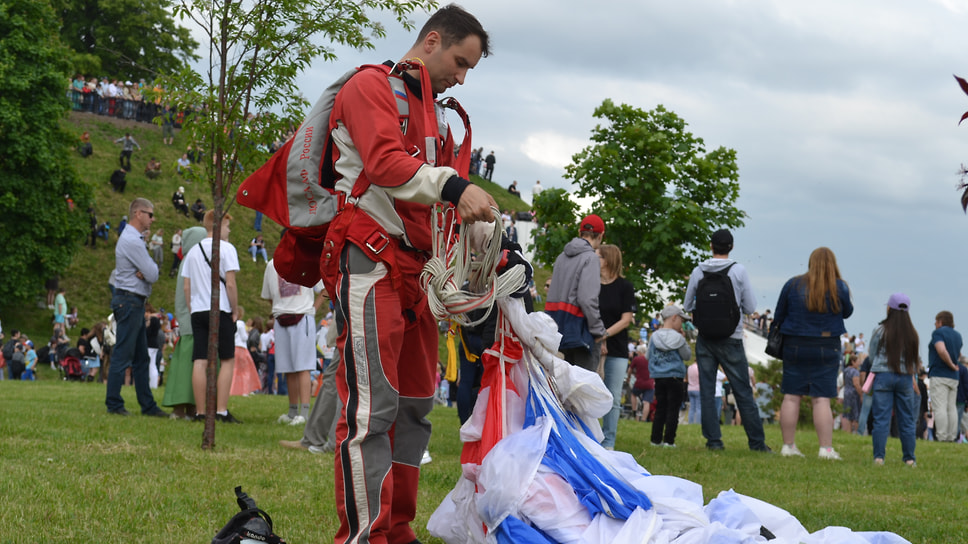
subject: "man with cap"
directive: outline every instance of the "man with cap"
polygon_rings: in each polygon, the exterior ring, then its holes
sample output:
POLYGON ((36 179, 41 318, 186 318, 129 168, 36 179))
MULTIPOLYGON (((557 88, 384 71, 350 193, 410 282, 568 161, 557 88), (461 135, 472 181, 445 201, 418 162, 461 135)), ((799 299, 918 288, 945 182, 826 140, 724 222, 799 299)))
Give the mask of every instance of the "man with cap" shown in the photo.
MULTIPOLYGON (((721 437, 719 415, 715 408, 716 370, 721 367, 731 385, 747 436, 749 448, 754 451, 772 452, 765 442, 764 433, 749 378, 749 368, 743 344, 743 329, 741 316, 737 320, 734 331, 727 337, 714 339, 703 335, 702 324, 694 314, 699 334, 696 345, 696 359, 699 371, 702 433, 707 442, 706 447, 711 450, 723 450, 724 446, 721 437)), ((713 233, 711 240, 712 257, 696 266, 690 276, 683 306, 686 311, 693 312, 696 308, 699 285, 707 273, 714 274, 725 270, 731 284, 736 303, 742 315, 752 314, 756 307, 756 300, 745 267, 729 258, 729 254, 733 248, 733 236, 728 230, 720 229, 713 233)))
POLYGON ((582 219, 579 230, 579 236, 569 242, 554 263, 551 285, 548 292, 545 310, 555 321, 562 336, 559 349, 569 363, 593 371, 597 370, 604 347, 607 332, 600 315, 598 300, 601 283, 600 276, 600 262, 595 250, 601 245, 605 228, 603 220, 594 213, 582 219))

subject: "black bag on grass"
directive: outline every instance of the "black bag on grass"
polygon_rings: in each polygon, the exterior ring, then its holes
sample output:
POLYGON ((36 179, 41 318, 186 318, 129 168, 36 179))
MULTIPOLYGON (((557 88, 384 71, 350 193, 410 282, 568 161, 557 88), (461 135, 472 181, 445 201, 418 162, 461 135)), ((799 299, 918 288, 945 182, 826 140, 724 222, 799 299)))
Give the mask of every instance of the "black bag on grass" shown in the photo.
POLYGON ((273 524, 270 516, 264 511, 258 508, 254 500, 241 490, 241 486, 236 486, 235 491, 241 512, 235 515, 213 538, 212 544, 238 544, 246 542, 265 542, 271 544, 286 544, 284 540, 273 533, 273 524))

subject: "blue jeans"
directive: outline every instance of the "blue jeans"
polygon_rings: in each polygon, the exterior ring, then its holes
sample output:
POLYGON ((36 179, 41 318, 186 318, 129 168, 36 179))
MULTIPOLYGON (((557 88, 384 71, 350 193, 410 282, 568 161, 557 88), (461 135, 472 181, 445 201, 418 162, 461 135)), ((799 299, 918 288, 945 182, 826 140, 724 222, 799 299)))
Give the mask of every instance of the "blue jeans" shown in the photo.
POLYGON ((688 391, 689 406, 688 417, 688 424, 697 424, 701 422, 701 406, 700 391, 688 391))
POLYGON ((266 263, 268 260, 267 252, 265 248, 257 248, 254 246, 249 246, 248 251, 254 261, 257 255, 261 255, 266 263))
POLYGON ((149 362, 144 314, 145 300, 132 294, 120 292, 116 290, 111 302, 117 328, 116 343, 112 351, 111 361, 106 390, 106 406, 109 411, 118 411, 125 408, 121 393, 125 372, 130 367, 139 405, 143 414, 151 413, 160 410, 155 401, 149 386, 149 362))
POLYGON ((868 422, 871 410, 873 399, 872 394, 864 394, 862 401, 862 405, 858 425, 858 433, 861 435, 868 435, 868 422))
POLYGON ((731 338, 711 341, 699 336, 696 345, 696 357, 699 370, 702 433, 709 448, 722 448, 722 444, 719 414, 716 410, 715 388, 717 367, 722 367, 732 388, 748 440, 748 445, 751 450, 762 450, 766 448, 764 432, 750 383, 748 362, 746 358, 742 340, 731 338))
POLYGON ((872 437, 874 458, 885 458, 886 441, 890 430, 892 410, 897 417, 898 427, 904 461, 915 461, 916 434, 915 430, 916 420, 917 397, 914 393, 912 375, 888 373, 876 373, 873 385, 873 403, 872 407, 874 422, 872 437))
POLYGON ((603 418, 602 424, 604 436, 601 446, 613 448, 615 444, 617 425, 621 410, 622 385, 626 376, 629 362, 627 358, 606 356, 604 364, 604 382, 606 387, 612 395, 613 399, 612 408, 603 418))
POLYGON ((256 211, 255 216, 254 225, 254 229, 258 232, 262 232, 262 227, 263 213, 259 211, 256 211))

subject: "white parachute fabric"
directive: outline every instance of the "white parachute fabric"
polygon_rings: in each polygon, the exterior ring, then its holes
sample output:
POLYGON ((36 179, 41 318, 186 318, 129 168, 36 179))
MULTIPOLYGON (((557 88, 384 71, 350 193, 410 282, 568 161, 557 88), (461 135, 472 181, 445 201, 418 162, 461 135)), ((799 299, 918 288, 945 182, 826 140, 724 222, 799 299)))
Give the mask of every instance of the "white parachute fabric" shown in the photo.
MULTIPOLYGON (((605 450, 599 443, 603 436, 598 421, 612 406, 612 397, 597 374, 570 365, 556 356, 560 338, 555 322, 545 313, 526 313, 522 300, 498 295, 500 339, 481 359, 485 372, 474 412, 459 432, 465 447, 461 456, 462 476, 428 521, 428 531, 448 544, 737 544, 768 542, 778 544, 901 544, 909 542, 896 534, 884 532, 854 532, 844 527, 829 527, 811 534, 788 512, 765 502, 726 490, 704 505, 702 486, 679 477, 652 475, 627 453, 605 450)), ((452 277, 448 284, 460 284, 462 278, 452 277)), ((484 235, 475 246, 487 246, 484 235)), ((427 285, 438 284, 428 277, 427 285)))

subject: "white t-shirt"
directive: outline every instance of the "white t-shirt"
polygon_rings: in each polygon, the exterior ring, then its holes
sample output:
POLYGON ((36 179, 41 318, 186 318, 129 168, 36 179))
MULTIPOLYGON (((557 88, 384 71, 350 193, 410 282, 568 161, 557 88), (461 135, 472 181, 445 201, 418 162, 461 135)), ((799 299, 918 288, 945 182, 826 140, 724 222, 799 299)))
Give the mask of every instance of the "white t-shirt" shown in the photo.
POLYGON ((272 301, 272 315, 276 316, 284 314, 298 314, 316 316, 314 307, 315 293, 320 293, 323 287, 320 280, 313 289, 288 282, 277 274, 274 267, 274 260, 270 260, 265 268, 261 298, 272 301))
POLYGON ((239 320, 236 322, 235 345, 237 347, 246 348, 247 346, 248 335, 247 335, 245 322, 243 320, 239 320))
MULTIPOLYGON (((184 260, 181 276, 190 280, 191 299, 189 303, 192 313, 205 311, 210 307, 211 293, 211 269, 205 257, 210 261, 212 256, 212 237, 204 239, 190 250, 184 260)), ((234 246, 225 240, 220 240, 220 276, 224 279, 228 271, 236 271, 240 270, 237 252, 234 246)), ((228 313, 232 312, 224 283, 220 289, 220 311, 228 313)))
POLYGON ((727 376, 721 370, 717 369, 715 391, 715 397, 720 398, 723 396, 724 390, 723 384, 727 376))

